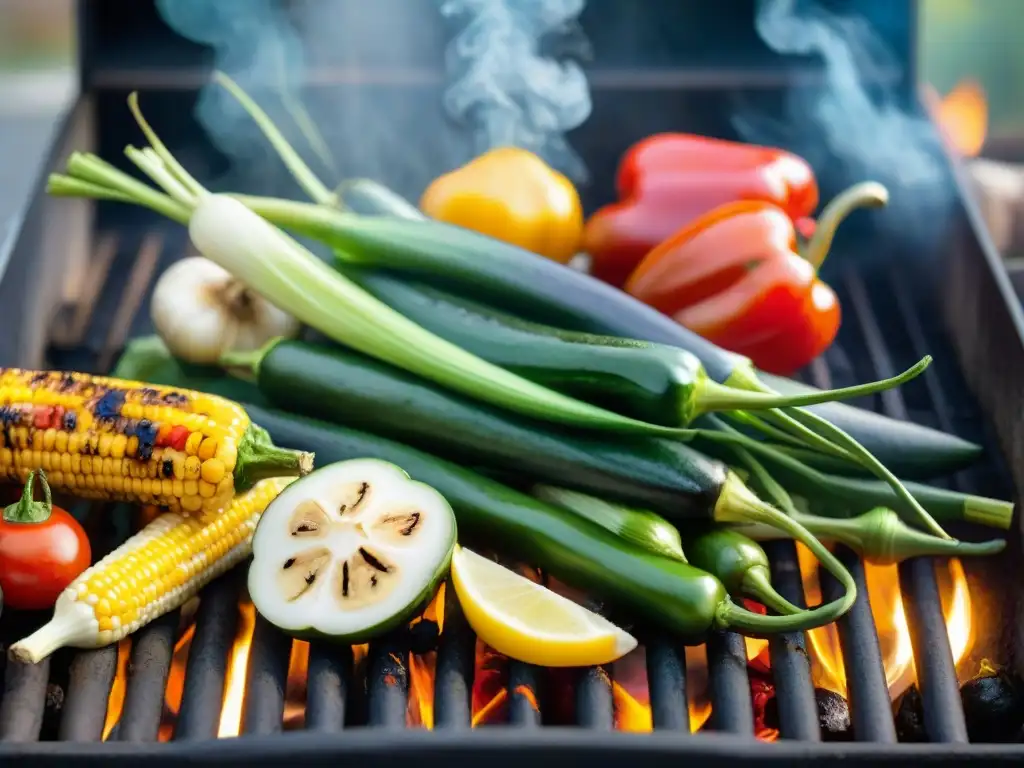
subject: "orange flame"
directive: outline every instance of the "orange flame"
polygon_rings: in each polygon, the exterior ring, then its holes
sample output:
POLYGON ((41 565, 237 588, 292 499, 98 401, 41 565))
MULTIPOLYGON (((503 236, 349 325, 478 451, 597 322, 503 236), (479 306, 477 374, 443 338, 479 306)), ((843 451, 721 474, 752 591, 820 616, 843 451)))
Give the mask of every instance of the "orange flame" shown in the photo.
MULTIPOLYGON (((865 565, 865 574, 891 698, 896 699, 915 679, 910 635, 900 592, 896 566, 865 565)), ((647 732, 653 728, 644 650, 642 646, 608 668, 607 680, 614 708, 614 727, 620 731, 647 732)), ((471 724, 475 728, 506 721, 508 709, 509 660, 478 640, 471 703, 471 724)), ((229 737, 239 734, 245 691, 246 671, 256 617, 252 603, 246 598, 239 603, 239 625, 228 662, 218 736, 229 737)), ((953 659, 959 664, 973 648, 975 631, 971 597, 965 572, 959 560, 948 561, 950 589, 945 590, 943 607, 953 659)), ((433 701, 436 652, 410 654, 408 662, 409 691, 406 721, 409 727, 433 728, 434 722, 433 701)), ((815 685, 847 695, 846 679, 836 629, 832 626, 808 632, 808 647, 815 685)), ((685 647, 688 700, 691 732, 701 730, 713 712, 709 697, 707 657, 705 646, 685 647)), ((545 722, 571 721, 573 670, 550 670, 544 676, 546 697, 542 706, 536 692, 522 685, 513 694, 544 711, 545 722)), ((304 727, 309 644, 296 640, 291 647, 283 725, 286 730, 304 727)), ((159 733, 160 741, 170 740, 180 705, 189 646, 195 629, 192 624, 176 643, 166 690, 164 714, 159 733)), ((128 639, 119 645, 116 677, 109 696, 103 737, 108 738, 122 714, 131 644, 128 639)), ((804 547, 796 547, 808 603, 816 603, 821 600, 816 561, 804 547)), ((766 640, 746 640, 747 657, 757 669, 771 667, 766 640)), ((444 587, 419 620, 434 620, 443 629, 444 613, 444 587)), ((359 670, 368 646, 353 646, 354 663, 359 670)), ((765 729, 756 736, 770 741, 779 734, 765 729)), ((560 585, 558 590, 579 597, 560 585)))
MULTIPOLYGON (((895 699, 915 681, 911 638, 899 586, 897 565, 882 566, 865 563, 865 576, 873 616, 876 625, 890 697, 895 699)), ((959 665, 973 646, 973 619, 970 595, 965 572, 959 560, 952 559, 947 562, 952 583, 951 598, 944 614, 950 646, 955 665, 959 665)), ((847 692, 846 678, 836 627, 828 626, 810 631, 808 635, 815 684, 845 696, 847 692)), ((806 549, 798 545, 798 556, 808 601, 820 601, 820 586, 817 580, 817 561, 806 549)))
POLYGON ((944 140, 953 152, 966 157, 977 157, 985 144, 988 128, 989 109, 986 94, 981 84, 972 79, 963 79, 944 97, 940 97, 932 86, 926 86, 924 92, 924 101, 944 140))
POLYGON ((218 729, 218 738, 238 736, 240 730, 248 659, 255 625, 256 612, 251 602, 247 599, 239 604, 239 624, 226 671, 225 684, 225 692, 218 729))

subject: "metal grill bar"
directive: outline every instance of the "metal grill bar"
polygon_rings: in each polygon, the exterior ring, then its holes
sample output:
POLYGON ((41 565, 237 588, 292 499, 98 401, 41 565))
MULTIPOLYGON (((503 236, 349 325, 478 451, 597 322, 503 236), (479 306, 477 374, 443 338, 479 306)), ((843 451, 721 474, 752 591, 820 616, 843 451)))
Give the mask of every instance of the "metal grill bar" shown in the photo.
POLYGON ((408 649, 395 636, 390 636, 370 645, 367 674, 368 724, 374 726, 400 728, 405 726, 406 720, 409 684, 408 669, 408 649))
MULTIPOLYGON (((901 564, 899 568, 901 592, 903 596, 923 705, 926 730, 930 739, 937 742, 967 742, 967 736, 957 679, 936 580, 931 560, 916 559, 901 564)), ((850 275, 846 282, 873 369, 883 378, 896 373, 876 318, 871 311, 867 288, 858 276, 850 275)), ((902 394, 896 389, 882 393, 883 410, 887 415, 904 419, 908 416, 902 394)), ((923 350, 915 350, 915 354, 923 354, 923 350)))
POLYGON ((257 614, 250 648, 246 680, 246 694, 242 715, 241 731, 246 734, 266 734, 280 732, 283 728, 283 720, 286 686, 291 646, 291 639, 257 614))
POLYGON ((471 720, 471 694, 474 677, 475 653, 475 637, 462 612, 452 581, 448 580, 445 587, 443 629, 439 641, 435 671, 434 714, 434 727, 445 728, 469 727, 471 720))
POLYGON ((611 730, 614 726, 614 704, 611 687, 611 675, 605 667, 592 667, 581 671, 576 681, 575 700, 575 715, 578 726, 598 730, 611 730))
POLYGON ((126 692, 122 714, 118 727, 118 741, 139 742, 153 741, 157 739, 164 702, 164 698, 180 617, 180 611, 173 611, 156 620, 135 635, 132 646, 126 692))
MULTIPOLYGON (((857 740, 887 743, 896 743, 896 734, 879 642, 873 620, 863 564, 856 554, 844 547, 837 547, 835 554, 851 573, 857 587, 858 597, 850 611, 836 623, 848 689, 848 698, 854 735, 857 740)), ((827 601, 838 599, 842 593, 842 587, 828 572, 820 571, 822 598, 827 601)))
MULTIPOLYGON (((806 637, 801 633, 791 633, 770 638, 769 643, 772 673, 776 691, 781 737, 809 741, 820 741, 817 706, 806 647, 806 637)), ((767 542, 765 549, 770 561, 772 582, 779 594, 798 607, 805 607, 803 588, 795 547, 791 541, 767 542)))
POLYGON ((64 705, 58 737, 62 741, 92 742, 102 740, 108 698, 116 672, 118 651, 116 644, 97 650, 77 653, 71 662, 69 686, 64 705))
POLYGON ((538 686, 541 679, 542 671, 536 667, 516 661, 510 661, 507 693, 508 697, 508 717, 510 724, 521 727, 538 727, 541 723, 541 716, 539 690, 538 686))
POLYGON ((353 657, 351 647, 316 641, 310 643, 305 724, 306 729, 327 732, 341 731, 345 725, 347 699, 352 685, 353 657))
POLYGON ((174 732, 174 739, 189 740, 214 738, 217 734, 223 697, 228 659, 237 630, 239 613, 238 602, 241 589, 241 571, 226 574, 213 582, 204 590, 196 616, 196 625, 186 664, 185 681, 179 713, 174 732))
POLYGON ((673 730, 687 735, 690 731, 690 722, 687 696, 685 655, 668 638, 656 637, 645 646, 648 684, 653 727, 658 730, 673 730))
POLYGON ((709 635, 706 646, 709 671, 709 685, 712 704, 712 719, 714 730, 752 737, 754 732, 754 716, 751 702, 745 643, 743 637, 735 633, 715 631, 709 635))
POLYGON ((50 669, 50 659, 46 658, 40 664, 26 664, 12 660, 7 661, 4 676, 4 683, 0 699, 0 741, 19 742, 32 742, 38 739, 41 731, 45 706, 46 690, 50 669))

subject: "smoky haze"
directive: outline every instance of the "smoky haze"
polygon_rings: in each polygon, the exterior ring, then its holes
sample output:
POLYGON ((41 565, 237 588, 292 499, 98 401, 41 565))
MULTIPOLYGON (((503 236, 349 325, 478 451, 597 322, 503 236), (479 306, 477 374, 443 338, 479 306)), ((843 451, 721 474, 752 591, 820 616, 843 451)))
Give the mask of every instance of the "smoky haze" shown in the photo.
MULTIPOLYGON (((591 102, 585 75, 576 64, 553 61, 542 54, 542 40, 573 21, 584 6, 581 0, 157 0, 161 17, 180 35, 213 48, 216 64, 255 98, 328 186, 350 177, 369 176, 416 200, 432 179, 494 146, 513 144, 534 151, 579 182, 586 177, 586 168, 563 136, 590 116, 591 102)), ((231 176, 219 184, 262 193, 299 194, 293 182, 243 109, 220 87, 212 83, 201 90, 196 117, 217 148, 232 160, 231 176)))
MULTIPOLYGON (((861 17, 836 15, 813 3, 790 0, 758 0, 756 23, 758 34, 771 49, 783 55, 818 55, 824 64, 824 81, 793 87, 787 96, 786 110, 781 121, 766 120, 752 110, 739 109, 733 124, 745 140, 757 143, 778 144, 797 148, 818 171, 826 170, 837 188, 872 179, 887 185, 892 196, 888 208, 869 214, 882 232, 899 250, 910 253, 932 247, 942 235, 941 224, 954 201, 952 182, 948 176, 935 129, 926 118, 906 111, 893 90, 876 74, 897 69, 897 62, 861 17)), ((893 256, 891 251, 878 256, 893 256)))

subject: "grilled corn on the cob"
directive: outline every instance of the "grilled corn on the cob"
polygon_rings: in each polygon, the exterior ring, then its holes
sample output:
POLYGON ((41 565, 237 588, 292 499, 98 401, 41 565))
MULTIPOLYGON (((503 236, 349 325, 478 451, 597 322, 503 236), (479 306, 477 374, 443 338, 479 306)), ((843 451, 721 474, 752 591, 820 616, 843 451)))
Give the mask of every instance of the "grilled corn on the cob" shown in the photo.
POLYGON ((248 557, 258 520, 270 502, 291 482, 291 477, 262 480, 249 491, 237 497, 225 512, 191 516, 169 512, 160 516, 72 582, 57 599, 53 617, 46 625, 10 648, 11 657, 27 663, 37 663, 61 647, 96 648, 117 642, 162 615, 181 606, 211 581, 248 557))
POLYGON ((222 398, 197 392, 83 374, 0 368, 0 478, 23 483, 32 469, 44 469, 53 488, 66 490, 80 497, 154 504, 181 513, 211 512, 227 507, 237 492, 243 491, 262 478, 301 475, 312 470, 312 455, 274 447, 267 432, 252 423, 242 406, 222 398))

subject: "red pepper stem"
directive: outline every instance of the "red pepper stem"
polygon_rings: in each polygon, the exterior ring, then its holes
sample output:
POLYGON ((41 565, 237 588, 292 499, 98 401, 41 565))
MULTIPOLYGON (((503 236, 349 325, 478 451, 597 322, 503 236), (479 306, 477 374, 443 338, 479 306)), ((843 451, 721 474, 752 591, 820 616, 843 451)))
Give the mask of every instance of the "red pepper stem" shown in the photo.
POLYGON ((854 185, 838 195, 825 207, 817 222, 814 233, 810 239, 804 253, 804 258, 817 269, 821 267, 830 249, 839 225, 856 209, 864 207, 883 207, 888 203, 889 195, 887 189, 878 182, 869 181, 854 185))
POLYGON ((930 365, 933 358, 926 356, 917 363, 900 374, 890 378, 853 386, 796 395, 775 395, 738 389, 717 383, 708 378, 703 381, 697 399, 700 412, 740 410, 746 411, 772 409, 782 407, 799 407, 858 397, 883 391, 897 387, 918 376, 930 365))
POLYGON ((43 469, 31 471, 26 479, 21 498, 14 504, 7 506, 3 512, 3 521, 9 523, 34 524, 42 523, 49 519, 53 508, 51 492, 43 469), (44 497, 42 501, 34 500, 34 481, 38 477, 44 497))
POLYGON ((843 586, 845 592, 840 598, 815 608, 784 616, 763 616, 730 603, 724 603, 720 608, 717 620, 720 628, 733 628, 747 634, 764 634, 777 632, 802 631, 831 623, 847 612, 856 600, 857 588, 854 579, 842 563, 816 538, 800 524, 760 499, 733 473, 729 473, 715 508, 714 521, 726 524, 742 524, 759 523, 776 528, 807 547, 818 560, 843 586))

